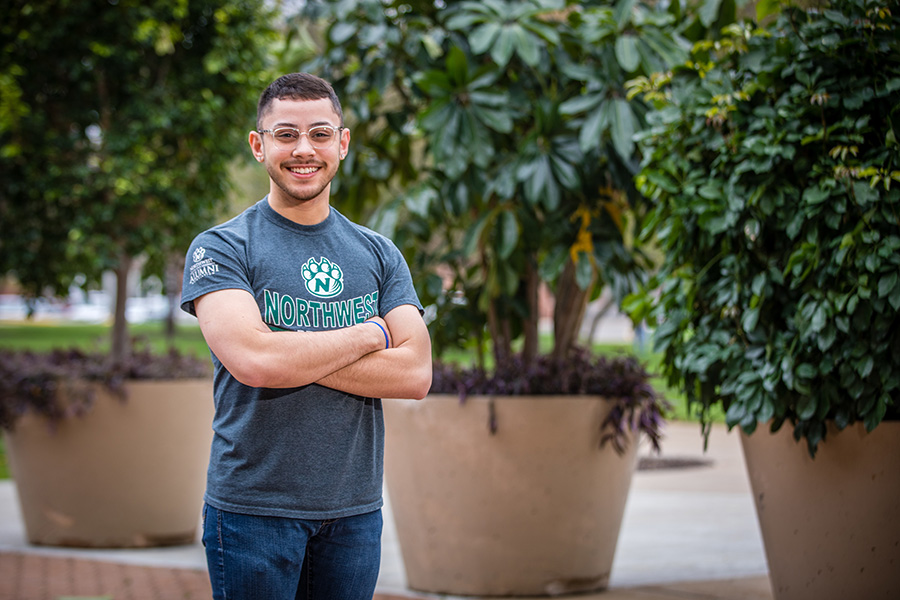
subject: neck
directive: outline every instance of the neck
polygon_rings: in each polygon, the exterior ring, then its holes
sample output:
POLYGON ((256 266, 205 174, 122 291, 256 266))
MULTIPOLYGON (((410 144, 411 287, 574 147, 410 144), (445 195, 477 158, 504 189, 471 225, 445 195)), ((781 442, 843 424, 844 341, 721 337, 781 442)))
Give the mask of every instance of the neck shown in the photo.
POLYGON ((278 194, 275 190, 271 190, 268 197, 269 206, 278 214, 298 224, 308 226, 315 225, 327 219, 330 213, 330 206, 328 195, 324 194, 308 200, 285 199, 282 194, 278 194))

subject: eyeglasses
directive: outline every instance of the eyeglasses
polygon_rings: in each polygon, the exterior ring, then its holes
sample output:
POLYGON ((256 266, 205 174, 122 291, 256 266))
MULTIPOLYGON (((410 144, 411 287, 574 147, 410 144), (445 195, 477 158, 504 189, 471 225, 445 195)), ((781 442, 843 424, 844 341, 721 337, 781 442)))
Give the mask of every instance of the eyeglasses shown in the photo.
POLYGON ((302 135, 307 135, 310 145, 316 149, 326 149, 330 147, 339 136, 339 132, 345 127, 335 127, 328 125, 315 126, 304 132, 292 127, 280 127, 273 129, 258 130, 259 133, 270 133, 272 136, 277 148, 283 150, 293 150, 298 145, 302 135))

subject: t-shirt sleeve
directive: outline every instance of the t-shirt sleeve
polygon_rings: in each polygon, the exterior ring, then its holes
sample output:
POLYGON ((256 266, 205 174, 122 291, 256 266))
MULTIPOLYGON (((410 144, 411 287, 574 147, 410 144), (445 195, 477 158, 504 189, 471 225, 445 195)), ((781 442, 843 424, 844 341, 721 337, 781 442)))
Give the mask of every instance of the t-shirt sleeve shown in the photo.
POLYGON ((207 293, 227 289, 242 289, 252 293, 252 287, 250 287, 245 248, 229 240, 213 229, 197 236, 189 248, 186 256, 182 290, 181 307, 187 313, 196 316, 194 300, 207 293))
POLYGON ((386 263, 386 276, 379 293, 379 316, 383 317, 396 307, 407 304, 413 305, 419 310, 420 314, 424 314, 424 310, 417 296, 409 268, 401 252, 393 243, 388 242, 387 247, 385 251, 388 259, 386 263))

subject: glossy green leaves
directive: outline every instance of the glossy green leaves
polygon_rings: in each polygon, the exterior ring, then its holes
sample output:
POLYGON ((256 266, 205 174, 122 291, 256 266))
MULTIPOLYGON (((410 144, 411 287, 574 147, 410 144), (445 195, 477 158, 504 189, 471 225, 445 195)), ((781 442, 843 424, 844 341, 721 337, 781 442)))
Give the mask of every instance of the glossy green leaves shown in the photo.
POLYGON ((548 44, 556 45, 560 43, 559 32, 544 18, 549 12, 562 10, 566 4, 559 0, 530 0, 523 2, 499 0, 486 0, 478 2, 461 2, 457 12, 448 18, 445 25, 449 30, 469 32, 468 39, 472 52, 477 55, 488 53, 499 68, 505 68, 515 53, 529 67, 536 67, 541 59, 542 53, 546 53, 548 44))
MULTIPOLYGON (((357 0, 339 3, 309 0, 304 12, 324 28, 325 46, 308 69, 331 75, 350 119, 355 142, 392 165, 394 173, 374 186, 366 163, 355 163, 353 173, 342 167, 342 192, 379 206, 376 223, 388 227, 418 273, 441 273, 446 287, 437 291, 432 277, 421 277, 420 297, 436 311, 432 336, 438 353, 450 345, 491 344, 507 355, 516 336, 537 338, 538 313, 533 291, 541 284, 583 303, 598 296, 606 285, 618 299, 634 289, 648 263, 634 228, 644 207, 632 179, 641 156, 634 137, 647 127, 645 100, 626 96, 626 81, 684 61, 689 47, 672 12, 638 0, 610 3, 551 0, 383 3, 379 0, 357 0), (382 44, 369 44, 370 30, 379 32, 382 44)), ((556 330, 578 330, 575 318, 555 323, 556 330)), ((576 305, 569 314, 581 314, 576 305)))
MULTIPOLYGON (((895 134, 900 88, 892 83, 900 74, 900 6, 892 2, 888 11, 864 0, 837 0, 828 10, 804 12, 793 7, 765 32, 748 25, 729 27, 721 41, 695 45, 692 59, 667 78, 636 80, 632 85, 656 105, 648 120, 653 127, 641 136, 645 159, 638 179, 643 191, 660 202, 643 235, 656 235, 665 254, 657 297, 651 289, 629 301, 635 311, 659 320, 658 338, 670 380, 684 386, 689 400, 705 411, 718 402, 725 406, 728 423, 751 433, 759 424, 790 424, 798 438, 804 437, 812 454, 827 435, 827 423, 843 427, 860 420, 870 430, 885 418, 900 418, 900 192, 889 180, 900 171, 900 151, 895 134)), ((772 7, 761 2, 762 13, 772 7)))

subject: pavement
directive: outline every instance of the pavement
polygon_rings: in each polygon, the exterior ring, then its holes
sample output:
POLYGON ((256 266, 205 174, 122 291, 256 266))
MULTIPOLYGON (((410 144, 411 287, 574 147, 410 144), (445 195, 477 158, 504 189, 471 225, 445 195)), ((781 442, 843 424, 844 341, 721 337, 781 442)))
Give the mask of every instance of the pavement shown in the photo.
MULTIPOLYGON (((706 453, 698 424, 675 422, 667 424, 661 455, 651 454, 647 446, 640 449, 641 462, 632 482, 608 589, 601 593, 563 596, 580 600, 773 600, 761 535, 737 432, 728 432, 724 426, 714 426, 706 453)), ((204 554, 199 541, 189 546, 132 550, 112 550, 39 547, 27 544, 13 481, 0 481, 0 600, 190 600, 210 598, 204 554)), ((389 489, 385 494, 382 564, 374 600, 432 599, 449 597, 417 593, 408 589, 390 504, 389 489)))

